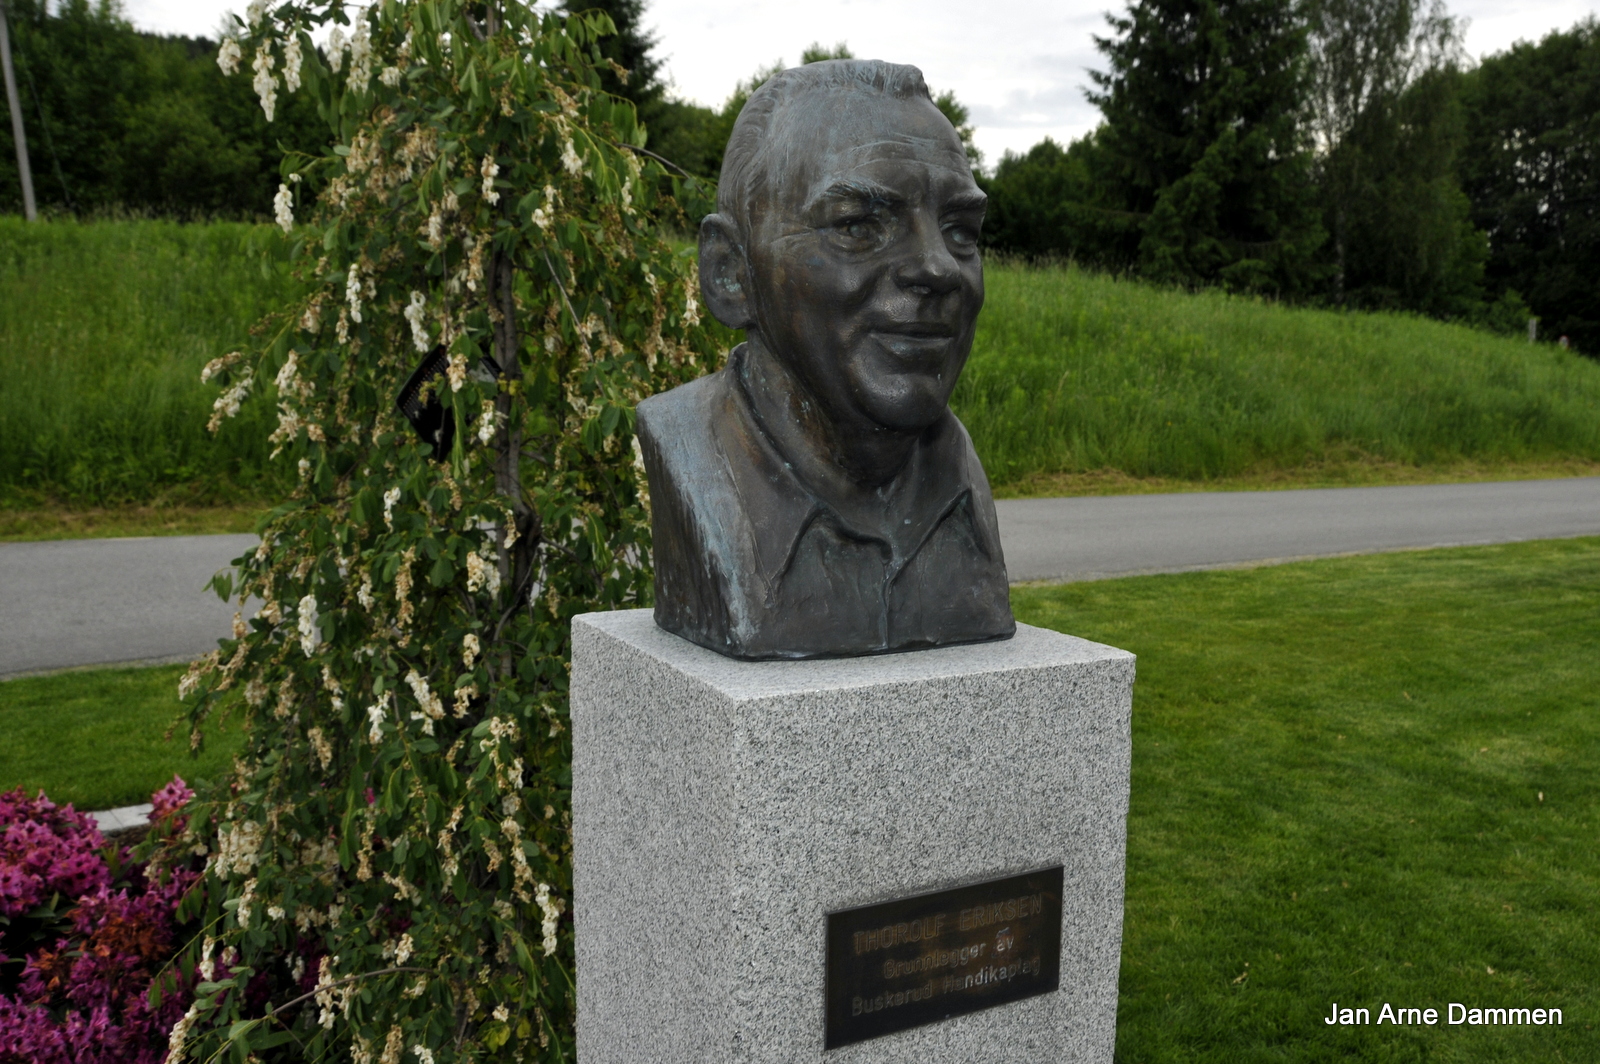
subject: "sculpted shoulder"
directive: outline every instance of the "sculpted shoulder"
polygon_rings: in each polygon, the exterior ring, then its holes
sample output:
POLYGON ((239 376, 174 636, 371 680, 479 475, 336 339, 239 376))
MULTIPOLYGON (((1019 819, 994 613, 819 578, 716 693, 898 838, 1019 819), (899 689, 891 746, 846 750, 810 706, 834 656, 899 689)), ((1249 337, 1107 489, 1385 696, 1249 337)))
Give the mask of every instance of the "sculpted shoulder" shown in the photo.
POLYGON ((724 369, 700 378, 666 392, 653 395, 640 402, 637 408, 637 429, 642 441, 661 449, 665 459, 688 455, 696 446, 713 447, 713 424, 728 402, 728 371, 724 369))

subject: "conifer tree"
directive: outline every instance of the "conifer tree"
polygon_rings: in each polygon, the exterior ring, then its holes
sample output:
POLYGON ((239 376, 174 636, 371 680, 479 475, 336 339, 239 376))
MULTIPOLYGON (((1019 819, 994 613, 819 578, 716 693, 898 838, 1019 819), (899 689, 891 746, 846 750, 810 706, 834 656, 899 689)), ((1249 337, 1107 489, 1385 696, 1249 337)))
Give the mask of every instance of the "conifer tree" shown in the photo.
POLYGON ((1138 256, 1147 277, 1186 284, 1222 283, 1234 288, 1290 294, 1305 290, 1311 281, 1313 253, 1324 238, 1314 208, 1309 145, 1300 123, 1306 86, 1306 33, 1293 0, 1133 0, 1124 16, 1109 18, 1117 36, 1095 40, 1111 69, 1091 74, 1099 90, 1089 95, 1107 119, 1101 138, 1109 169, 1129 211, 1144 216, 1138 256))

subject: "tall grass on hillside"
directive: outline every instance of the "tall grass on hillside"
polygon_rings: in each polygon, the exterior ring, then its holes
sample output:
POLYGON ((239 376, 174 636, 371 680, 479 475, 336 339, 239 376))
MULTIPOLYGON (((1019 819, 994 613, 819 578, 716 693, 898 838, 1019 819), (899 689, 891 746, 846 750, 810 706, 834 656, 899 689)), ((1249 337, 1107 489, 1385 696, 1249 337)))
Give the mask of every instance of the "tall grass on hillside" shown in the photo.
POLYGON ((1039 268, 992 262, 987 268, 988 295, 972 357, 952 401, 996 485, 1034 474, 1116 469, 1135 476, 1202 480, 1359 457, 1423 465, 1570 458, 1600 460, 1600 363, 1561 350, 1413 317, 1289 308, 1213 292, 1190 294, 1117 280, 1071 267, 1039 268))
MULTIPOLYGON (((1070 269, 990 263, 987 299, 972 357, 953 401, 997 487, 1038 475, 1114 469, 1133 476, 1199 481, 1358 458, 1435 466, 1600 458, 1600 364, 1566 352, 1417 318, 1295 309, 1212 293, 1186 294, 1070 269)), ((204 362, 236 345, 262 315, 292 298, 294 285, 281 265, 279 234, 270 227, 137 221, 24 223, 0 217, 0 506, 46 499, 98 505, 170 499, 208 503, 271 494, 279 487, 265 460, 274 410, 258 396, 213 439, 204 429, 216 390, 197 379, 204 362)))
POLYGON ((184 224, 151 220, 25 223, 12 216, 0 220, 0 504, 52 497, 77 503, 147 501, 176 489, 195 501, 223 499, 264 489, 265 439, 274 418, 269 404, 254 403, 214 439, 204 429, 216 389, 199 383, 203 364, 237 344, 265 312, 290 297, 293 285, 272 254, 279 238, 271 228, 238 224, 184 224))

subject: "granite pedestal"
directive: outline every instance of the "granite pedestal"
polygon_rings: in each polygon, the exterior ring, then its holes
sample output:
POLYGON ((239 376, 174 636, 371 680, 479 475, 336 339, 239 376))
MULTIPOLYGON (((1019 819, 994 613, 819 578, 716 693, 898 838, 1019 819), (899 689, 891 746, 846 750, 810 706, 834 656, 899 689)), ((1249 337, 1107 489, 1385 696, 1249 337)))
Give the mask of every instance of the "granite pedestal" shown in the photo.
POLYGON ((655 628, 649 610, 582 615, 573 621, 573 814, 579 1058, 586 1064, 796 1062, 912 1064, 1108 1062, 1112 1058, 1121 938, 1134 657, 1121 650, 1021 624, 1009 641, 853 659, 751 663, 727 659, 655 628), (1058 865, 1064 866, 1059 990, 834 1049, 824 1050, 825 923, 831 912, 1058 865))

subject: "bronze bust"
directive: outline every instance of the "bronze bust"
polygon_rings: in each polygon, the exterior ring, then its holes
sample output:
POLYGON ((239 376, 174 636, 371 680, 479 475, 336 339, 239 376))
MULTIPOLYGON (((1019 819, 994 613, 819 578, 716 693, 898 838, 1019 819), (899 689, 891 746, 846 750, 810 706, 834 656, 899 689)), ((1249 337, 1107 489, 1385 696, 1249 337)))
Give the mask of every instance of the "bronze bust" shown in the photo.
POLYGON ((707 307, 722 323, 748 333, 723 370, 640 403, 637 422, 652 499, 657 625, 703 646, 742 659, 850 656, 1006 638, 1015 631, 991 491, 966 431, 946 405, 970 350, 984 291, 977 241, 985 208, 957 134, 933 103, 916 67, 843 59, 782 71, 753 94, 736 122, 726 153, 716 213, 704 219, 699 236, 701 289, 707 307))

